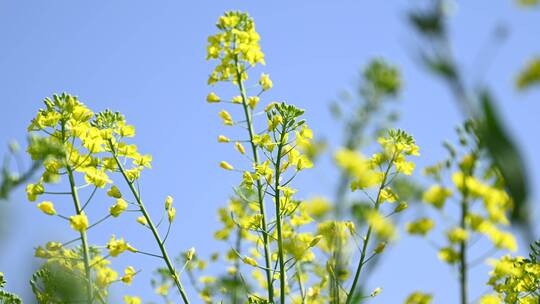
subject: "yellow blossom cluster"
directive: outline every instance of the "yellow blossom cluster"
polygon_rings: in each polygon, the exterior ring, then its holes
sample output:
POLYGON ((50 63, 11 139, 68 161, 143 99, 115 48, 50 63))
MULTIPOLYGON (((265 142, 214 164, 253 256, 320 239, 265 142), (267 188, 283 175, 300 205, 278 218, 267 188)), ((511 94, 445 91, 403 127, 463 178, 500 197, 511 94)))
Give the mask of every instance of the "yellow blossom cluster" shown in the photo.
MULTIPOLYGON (((28 131, 40 135, 39 140, 33 140, 27 151, 33 159, 41 160, 43 171, 37 182, 26 185, 26 190, 29 201, 35 201, 43 195, 60 195, 67 194, 73 200, 74 215, 64 215, 69 208, 45 199, 36 206, 45 214, 68 220, 72 229, 80 234, 79 238, 69 243, 80 242, 80 246, 68 249, 56 243, 49 243, 45 248, 39 247, 36 251, 36 256, 46 259, 48 263, 56 263, 69 270, 78 272, 77 276, 84 278, 84 292, 87 302, 93 302, 98 295, 106 299, 108 287, 113 283, 120 281, 130 285, 137 271, 131 266, 125 269, 123 276, 119 276, 117 272, 108 266, 111 263, 107 257, 117 257, 125 251, 140 252, 122 239, 116 239, 114 234, 106 246, 109 254, 105 257, 99 255, 98 247, 89 244, 88 230, 108 219, 118 217, 128 210, 130 204, 136 207, 135 211, 142 213, 138 222, 144 221, 144 225, 151 229, 168 267, 167 271, 174 277, 176 273, 165 251, 164 243, 166 239, 161 239, 143 204, 138 191, 134 186, 144 168, 151 168, 152 156, 139 153, 136 145, 128 143, 127 139, 135 136, 135 128, 127 123, 120 113, 107 110, 95 114, 74 96, 65 93, 44 99, 45 107, 39 111, 28 127, 28 131), (115 200, 104 217, 92 224, 89 218, 87 211, 97 190, 108 187, 107 196, 115 200), (123 178, 136 202, 130 202, 123 195, 119 187, 113 184, 112 175, 118 173, 123 178), (69 192, 57 191, 45 184, 60 183, 62 177, 66 177, 69 187, 69 192), (83 202, 82 197, 87 186, 93 190, 83 202), (52 153, 46 154, 44 149, 57 149, 52 153), (76 185, 79 180, 85 180, 82 186, 76 185), (83 178, 77 178, 79 173, 83 178)), ((173 200, 170 196, 165 199, 165 212, 170 226, 175 218, 176 210, 172 205, 173 200)), ((185 303, 187 298, 177 277, 175 283, 185 303)), ((125 303, 140 303, 141 299, 126 295, 125 303)))
MULTIPOLYGON (((245 81, 248 77, 246 72, 247 66, 253 66, 258 63, 265 64, 264 55, 259 45, 260 35, 256 32, 254 22, 246 13, 238 12, 227 12, 220 17, 216 25, 220 32, 208 38, 207 55, 207 59, 218 59, 220 62, 214 70, 208 80, 209 85, 221 81, 236 80, 237 77, 245 81), (236 66, 238 62, 244 63, 239 71, 236 66)), ((270 79, 266 77, 261 79, 261 85, 267 89, 272 86, 270 79)))
MULTIPOLYGON (((326 236, 304 231, 313 221, 307 206, 295 198, 297 190, 291 187, 291 182, 299 172, 313 167, 312 160, 304 153, 310 149, 314 134, 301 117, 305 111, 284 102, 272 102, 266 105, 262 112, 266 117, 265 128, 257 132, 254 112, 263 102, 263 94, 275 85, 268 74, 261 74, 254 87, 259 89, 257 93, 251 95, 246 84, 248 79, 247 68, 259 64, 264 64, 264 55, 261 50, 253 21, 247 14, 238 12, 226 12, 217 23, 218 33, 208 38, 207 59, 218 60, 218 64, 210 76, 208 83, 213 84, 219 81, 231 82, 237 89, 239 95, 224 99, 211 91, 205 100, 210 103, 228 103, 241 108, 243 117, 235 120, 228 110, 223 110, 218 114, 225 126, 241 126, 247 130, 248 139, 234 140, 225 135, 218 135, 217 142, 225 144, 233 144, 237 152, 250 158, 250 162, 246 167, 221 160, 219 165, 222 169, 241 173, 241 181, 227 207, 217 211, 223 228, 215 232, 215 238, 237 244, 224 257, 230 265, 230 270, 225 276, 241 285, 241 266, 245 265, 266 295, 258 295, 274 303, 278 297, 283 301, 286 293, 293 297, 289 270, 290 265, 297 264, 302 268, 304 263, 317 264, 314 250, 326 236), (274 262, 277 266, 276 271, 270 271, 274 262)), ((222 286, 221 290, 211 287, 223 280, 205 279, 199 296, 207 303, 218 293, 227 296, 234 294, 230 286, 222 286)), ((325 280, 308 288, 316 299, 325 280)))
MULTIPOLYGON (((85 269, 84 260, 81 254, 80 248, 74 248, 70 249, 66 248, 61 244, 57 242, 49 242, 43 247, 37 247, 35 251, 35 256, 45 260, 45 264, 41 268, 48 269, 47 267, 54 267, 61 271, 62 276, 66 277, 71 277, 76 281, 80 283, 82 289, 87 288, 82 286, 84 286, 82 278, 84 277, 85 269)), ((93 253, 89 262, 95 275, 94 285, 90 285, 94 293, 98 295, 102 298, 106 298, 108 293, 108 286, 117 281, 118 281, 118 273, 109 266, 111 262, 105 257, 100 254, 100 249, 96 247, 92 248, 93 253)), ((119 279, 126 284, 131 284, 133 277, 136 273, 135 269, 130 266, 125 271, 125 275, 119 279)), ((52 295, 44 293, 37 294, 38 298, 49 299, 52 295)))
POLYGON ((521 303, 537 303, 540 298, 540 240, 531 246, 531 252, 528 258, 518 256, 514 258, 506 254, 499 259, 491 259, 487 261, 493 268, 490 274, 490 278, 487 284, 492 287, 496 294, 483 296, 479 303, 483 304, 521 303))
MULTIPOLYGON (((479 166, 478 160, 472 154, 466 154, 457 164, 459 169, 451 175, 452 187, 443 185, 439 183, 433 185, 425 191, 422 198, 424 202, 442 213, 445 209, 445 204, 448 199, 454 199, 460 202, 466 210, 461 225, 454 225, 446 229, 445 233, 449 244, 442 248, 438 254, 441 259, 451 264, 459 262, 458 248, 460 244, 467 242, 474 233, 486 236, 496 248, 513 251, 517 250, 517 243, 512 233, 501 230, 499 226, 505 226, 509 224, 507 216, 512 207, 512 201, 504 189, 499 176, 495 168, 488 168, 486 172, 481 172, 477 169, 478 174, 472 174, 472 168, 479 166), (482 205, 476 204, 475 210, 471 207, 475 201, 481 201, 482 205)), ((407 231, 412 234, 425 235, 435 226, 434 220, 427 218, 422 218, 407 224, 407 231)), ((440 174, 441 166, 434 166, 425 171, 429 174, 435 176, 440 174)))

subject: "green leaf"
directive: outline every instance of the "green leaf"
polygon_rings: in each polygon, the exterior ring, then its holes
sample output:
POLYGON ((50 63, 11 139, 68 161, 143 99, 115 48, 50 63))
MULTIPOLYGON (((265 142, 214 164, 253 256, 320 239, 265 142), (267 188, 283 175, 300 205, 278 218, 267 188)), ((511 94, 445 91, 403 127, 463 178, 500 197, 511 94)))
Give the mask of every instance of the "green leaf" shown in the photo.
POLYGON ((516 87, 520 90, 524 90, 529 88, 535 85, 540 85, 540 57, 536 57, 531 60, 527 65, 518 75, 516 81, 516 87))
POLYGON ((481 143, 486 147, 494 163, 501 172, 510 195, 513 199, 515 205, 512 214, 512 219, 517 223, 522 224, 526 224, 528 219, 526 206, 527 202, 528 190, 527 177, 524 163, 520 153, 515 145, 507 134, 499 118, 491 98, 488 92, 485 91, 480 94, 481 105, 483 110, 483 120, 478 130, 481 143))
POLYGON ((444 29, 443 17, 441 12, 437 5, 432 10, 424 12, 414 12, 409 15, 409 20, 419 33, 426 35, 438 36, 442 34, 444 29))
POLYGON ((425 54, 421 54, 421 59, 423 63, 430 71, 439 76, 447 80, 455 81, 457 77, 457 73, 456 68, 452 61, 448 58, 440 55, 430 55, 423 53, 425 54))
POLYGON ((0 271, 0 304, 21 304, 22 300, 16 295, 8 292, 4 290, 3 289, 7 283, 4 278, 4 274, 0 271))
POLYGON ((540 0, 517 0, 517 3, 522 6, 528 7, 529 6, 534 6, 540 4, 540 0))

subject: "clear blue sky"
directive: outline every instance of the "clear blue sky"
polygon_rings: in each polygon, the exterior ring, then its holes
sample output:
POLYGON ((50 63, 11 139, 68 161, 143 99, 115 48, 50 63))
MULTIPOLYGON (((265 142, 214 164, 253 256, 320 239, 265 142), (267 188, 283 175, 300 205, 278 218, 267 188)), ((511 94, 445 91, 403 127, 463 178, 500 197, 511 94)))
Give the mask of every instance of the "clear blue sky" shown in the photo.
MULTIPOLYGON (((455 139, 453 129, 461 118, 445 87, 424 72, 414 60, 417 42, 406 23, 407 1, 226 1, 86 1, 58 0, 52 1, 0 0, 0 143, 5 144, 14 139, 24 142, 26 126, 46 96, 65 91, 76 95, 96 112, 108 107, 122 112, 137 129, 137 142, 141 150, 154 155, 153 169, 144 173, 142 182, 144 197, 155 215, 159 213, 165 195, 174 195, 179 216, 168 246, 173 253, 195 246, 205 256, 219 247, 210 235, 218 226, 214 210, 224 205, 239 177, 219 169, 217 165, 222 159, 235 160, 232 150, 216 143, 216 136, 225 131, 216 115, 220 108, 207 105, 204 98, 211 89, 205 85, 214 63, 205 62, 206 37, 215 32, 214 22, 225 10, 238 9, 249 12, 255 19, 267 61, 266 72, 270 73, 275 85, 268 98, 288 101, 306 109, 306 116, 315 133, 327 137, 334 144, 339 143, 339 128, 328 112, 328 102, 357 79, 359 68, 376 55, 400 66, 405 79, 405 86, 401 99, 402 120, 397 125, 415 135, 422 152, 419 168, 443 158, 442 139, 455 139)), ((508 25, 510 36, 484 74, 484 81, 492 85, 500 104, 502 114, 516 140, 522 148, 530 174, 534 200, 538 198, 540 160, 535 156, 540 149, 538 138, 539 90, 523 94, 514 91, 513 82, 516 71, 534 54, 540 53, 540 10, 521 10, 510 0, 500 1, 480 0, 476 1, 459 1, 450 27, 456 53, 471 79, 477 78, 480 54, 496 24, 508 25)), ((402 234, 400 241, 389 251, 379 271, 369 283, 371 287, 382 286, 384 291, 372 303, 399 303, 413 290, 433 291, 436 303, 457 303, 456 274, 437 260, 435 251, 421 239, 407 237, 402 234)), ((0 270, 7 274, 10 289, 29 299, 27 282, 35 266, 32 262, 33 246, 51 239, 67 240, 71 238, 66 223, 40 214, 33 204, 26 202, 24 193, 18 190, 9 203, 0 202, 0 210, 9 216, 0 223, 7 233, 0 242, 0 270)), ((327 159, 317 168, 306 172, 298 179, 299 197, 306 198, 316 194, 332 195, 336 173, 327 159)), ((139 227, 125 229, 121 219, 100 228, 92 238, 93 243, 105 243, 112 229, 138 247, 151 249, 150 235, 142 236, 139 227)), ((127 255, 116 262, 118 268, 137 259, 144 272, 131 287, 117 291, 117 295, 136 294, 148 299, 154 299, 147 277, 157 261, 127 255)), ((473 269, 472 298, 485 291, 486 266, 473 269)), ((95 201, 105 208, 110 201, 95 201)), ((535 203, 535 216, 540 210, 535 203)))

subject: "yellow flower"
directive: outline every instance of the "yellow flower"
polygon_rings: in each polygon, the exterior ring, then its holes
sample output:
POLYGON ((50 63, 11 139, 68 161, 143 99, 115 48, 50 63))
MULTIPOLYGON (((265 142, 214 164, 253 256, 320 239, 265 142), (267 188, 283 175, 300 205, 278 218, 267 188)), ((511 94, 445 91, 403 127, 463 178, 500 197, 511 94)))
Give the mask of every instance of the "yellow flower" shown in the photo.
POLYGON ((453 243, 457 243, 466 241, 467 240, 469 236, 467 231, 459 226, 448 231, 447 234, 448 240, 453 243))
POLYGON ((168 294, 170 286, 166 283, 165 283, 157 287, 156 289, 156 293, 162 296, 166 296, 168 294))
POLYGON ((390 187, 386 187, 380 191, 379 199, 379 203, 386 202, 392 203, 396 202, 399 198, 398 198, 397 194, 394 193, 390 187))
POLYGON ((318 235, 314 237, 309 244, 308 247, 315 247, 320 241, 323 237, 322 235, 318 235))
POLYGON ((499 298, 498 296, 494 295, 484 295, 480 300, 479 304, 499 304, 503 303, 499 298))
POLYGON ((351 185, 352 190, 369 188, 377 184, 379 180, 378 174, 375 173, 370 167, 369 161, 365 159, 362 155, 354 151, 345 149, 342 149, 336 152, 335 157, 336 163, 346 172, 355 178, 355 179, 351 185))
POLYGON ((390 220, 382 215, 382 214, 375 210, 369 210, 366 214, 366 222, 372 227, 374 232, 383 240, 394 239, 396 236, 396 229, 390 220))
POLYGON ((445 247, 440 250, 438 254, 439 259, 440 259, 450 264, 456 263, 459 259, 459 255, 453 248, 449 247, 445 247))
POLYGON ((241 154, 245 154, 245 149, 243 145, 239 142, 235 142, 235 147, 241 154))
POLYGON ((382 288, 378 287, 377 288, 376 287, 370 295, 370 297, 374 297, 378 295, 382 290, 382 288))
POLYGON ((119 128, 118 133, 121 137, 134 137, 135 135, 135 130, 134 126, 130 125, 125 125, 125 123, 121 123, 123 124, 119 124, 119 128))
POLYGON ((56 211, 52 202, 48 201, 44 201, 40 203, 37 206, 40 210, 46 214, 51 215, 55 215, 56 213, 56 211))
POLYGON ((210 276, 201 276, 199 279, 199 281, 203 284, 209 284, 214 283, 217 279, 216 277, 210 276))
POLYGON ((145 226, 149 225, 148 224, 148 223, 145 217, 143 216, 141 216, 137 218, 136 221, 142 225, 145 226))
POLYGON ((223 110, 220 113, 219 111, 219 116, 222 118, 223 124, 231 126, 233 125, 233 121, 232 117, 227 111, 223 110))
POLYGON ((406 161, 403 155, 400 155, 394 162, 397 172, 400 172, 406 175, 410 175, 413 173, 415 166, 414 162, 406 161))
POLYGON ((85 169, 85 180, 87 183, 95 185, 97 187, 101 188, 105 187, 107 183, 111 183, 111 180, 110 180, 105 172, 94 167, 89 167, 85 169))
POLYGON ((113 185, 107 192, 107 195, 110 197, 116 198, 118 199, 122 197, 122 195, 120 191, 117 187, 113 185))
POLYGON ((122 282, 123 282, 129 285, 132 283, 133 279, 137 272, 136 271, 132 266, 128 266, 124 271, 124 276, 121 278, 122 282))
POLYGON ((208 103, 216 103, 220 102, 220 98, 215 93, 211 92, 210 95, 209 93, 206 99, 208 103))
POLYGON ((174 200, 172 196, 167 196, 165 202, 165 209, 168 210, 170 209, 172 205, 174 200))
POLYGON ((427 218, 421 218, 411 223, 407 223, 406 227, 406 231, 411 234, 415 235, 420 235, 424 236, 430 231, 434 228, 434 223, 431 219, 427 218))
POLYGON ((223 135, 219 135, 218 138, 218 142, 221 143, 226 143, 230 142, 230 139, 223 135))
POLYGON ((259 97, 255 96, 249 96, 247 100, 247 104, 253 109, 255 108, 259 101, 260 100, 259 97))
POLYGON ((402 203, 398 204, 394 210, 394 213, 398 213, 403 211, 404 210, 408 208, 408 203, 406 202, 400 202, 402 203))
POLYGON ((147 168, 151 168, 151 162, 153 158, 150 154, 145 154, 147 155, 139 155, 133 160, 133 164, 137 166, 142 166, 147 168))
POLYGON ((325 198, 321 197, 316 197, 306 201, 305 201, 303 205, 305 206, 307 213, 314 217, 318 219, 322 219, 328 212, 332 210, 332 206, 329 201, 325 198))
POLYGON ((446 199, 452 195, 452 191, 439 185, 433 185, 425 192, 424 193, 422 198, 425 202, 430 204, 439 209, 443 207, 446 200, 446 199))
POLYGON ((99 287, 104 288, 106 287, 116 280, 118 275, 115 271, 110 268, 106 267, 97 270, 96 278, 96 282, 99 287))
POLYGON ((142 301, 139 297, 131 296, 127 296, 127 295, 123 297, 125 304, 141 304, 142 302, 142 301))
POLYGON ((42 184, 40 183, 36 184, 28 184, 26 188, 27 196, 29 201, 35 201, 39 195, 43 194, 45 190, 42 184))
POLYGON ((375 247, 374 252, 375 254, 379 254, 383 252, 386 246, 386 242, 381 242, 375 247))
POLYGON ((243 262, 249 265, 253 266, 257 266, 257 264, 256 260, 250 257, 246 256, 243 258, 243 262))
POLYGON ((283 121, 283 117, 280 115, 276 115, 268 119, 268 131, 272 131, 276 129, 283 121))
POLYGON ((167 214, 168 212, 168 219, 169 223, 172 223, 175 217, 176 211, 177 210, 173 207, 169 209, 168 208, 167 214))
POLYGON ((128 204, 124 199, 120 198, 119 197, 116 201, 115 205, 114 205, 109 208, 109 212, 113 217, 117 217, 127 209, 128 205, 128 204))
POLYGON ((70 224, 72 228, 73 229, 80 232, 85 232, 88 227, 88 219, 84 212, 81 213, 81 214, 70 216, 70 224))
POLYGON ((107 244, 107 249, 109 250, 109 254, 113 257, 116 257, 127 250, 133 252, 137 252, 137 250, 131 246, 131 245, 124 241, 124 239, 115 239, 115 235, 112 235, 111 238, 107 244))
POLYGON ((259 81, 259 83, 264 91, 268 90, 272 88, 273 84, 268 74, 263 74, 265 73, 261 74, 259 81))
POLYGON ((191 247, 186 253, 186 259, 187 261, 191 261, 192 260, 194 256, 196 251, 194 247, 191 247))
POLYGON ((233 97, 231 101, 233 102, 231 103, 240 104, 244 101, 243 100, 241 96, 237 96, 233 97))
POLYGON ((429 294, 426 294, 418 291, 413 293, 406 299, 405 304, 430 304, 432 301, 433 296, 429 294))
POLYGON ((226 170, 233 170, 234 168, 233 166, 228 163, 224 161, 221 161, 220 163, 220 167, 226 170))

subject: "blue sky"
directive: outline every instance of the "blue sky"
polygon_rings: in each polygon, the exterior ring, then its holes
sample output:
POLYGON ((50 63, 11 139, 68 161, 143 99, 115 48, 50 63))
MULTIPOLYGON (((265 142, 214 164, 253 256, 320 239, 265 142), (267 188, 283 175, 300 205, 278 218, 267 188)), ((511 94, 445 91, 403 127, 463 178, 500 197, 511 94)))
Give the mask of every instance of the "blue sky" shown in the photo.
MULTIPOLYGON (((210 235, 218 226, 214 210, 223 205, 240 178, 217 167, 220 160, 237 160, 233 151, 216 143, 216 136, 227 131, 220 123, 217 113, 221 108, 207 105, 204 100, 209 90, 206 80, 214 64, 205 61, 206 37, 215 32, 214 22, 225 10, 238 9, 249 12, 255 19, 268 65, 263 70, 271 75, 275 85, 267 100, 284 100, 306 109, 306 118, 315 133, 329 139, 332 144, 339 144, 340 129, 328 112, 328 104, 342 89, 351 87, 362 66, 374 57, 382 57, 402 68, 405 86, 400 98, 401 119, 397 125, 414 135, 422 151, 418 167, 434 163, 445 155, 440 143, 445 139, 454 140, 454 128, 462 118, 444 86, 420 69, 414 58, 418 43, 406 22, 407 1, 284 1, 262 2, 228 1, 99 1, 14 1, 0 0, 0 79, 2 119, 0 123, 0 144, 15 139, 24 142, 26 126, 46 96, 65 91, 76 95, 95 111, 111 108, 122 112, 137 129, 136 141, 140 149, 154 156, 153 169, 145 172, 142 180, 144 196, 153 214, 158 214, 166 195, 174 196, 179 215, 169 242, 171 253, 194 247, 203 254, 209 254, 219 247, 210 235)), ((540 53, 540 10, 522 10, 511 1, 458 1, 451 23, 451 35, 457 56, 471 81, 480 77, 493 88, 500 105, 500 111, 512 134, 522 149, 531 178, 532 200, 538 199, 540 160, 535 156, 540 147, 538 140, 539 90, 519 94, 513 88, 513 80, 516 73, 532 55, 540 53), (505 43, 487 53, 496 55, 486 69, 480 68, 487 54, 483 52, 496 25, 508 26, 509 36, 505 43)), ((372 303, 398 303, 414 290, 433 292, 437 303, 457 303, 456 274, 436 259, 436 252, 423 240, 403 235, 387 256, 379 270, 369 283, 370 287, 383 286, 383 291, 372 303)), ((0 212, 10 215, 0 225, 7 233, 0 242, 0 271, 7 273, 10 290, 24 294, 29 290, 27 282, 34 267, 32 263, 33 246, 51 239, 71 239, 66 223, 44 216, 18 191, 8 203, 0 202, 0 212)), ((305 172, 297 181, 299 197, 306 198, 318 194, 330 196, 333 192, 336 174, 329 160, 323 160, 318 168, 305 172)), ((105 243, 112 229, 140 248, 151 248, 150 235, 142 236, 138 227, 126 229, 121 220, 99 227, 92 242, 105 243)), ((136 264, 146 272, 132 286, 116 294, 137 294, 147 299, 154 298, 146 276, 157 265, 156 261, 144 258, 136 264)), ((484 292, 487 268, 482 266, 473 270, 471 288, 472 298, 484 292)), ((121 266, 141 258, 127 256, 115 265, 121 266)), ((540 209, 536 203, 535 216, 540 209)))

